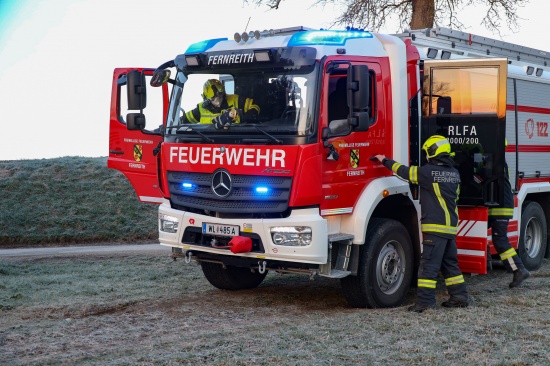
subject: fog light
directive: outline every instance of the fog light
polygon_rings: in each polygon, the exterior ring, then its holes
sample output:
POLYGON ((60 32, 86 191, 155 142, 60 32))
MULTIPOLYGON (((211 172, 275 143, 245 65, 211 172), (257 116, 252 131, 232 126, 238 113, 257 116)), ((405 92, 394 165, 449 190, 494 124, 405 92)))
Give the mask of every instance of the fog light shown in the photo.
POLYGON ((159 226, 160 230, 165 232, 172 233, 176 233, 178 229, 179 223, 179 219, 173 216, 163 214, 159 214, 159 220, 160 224, 159 226))
POLYGON ((310 227, 302 226, 298 226, 294 227, 274 227, 270 228, 273 243, 276 245, 287 246, 306 246, 311 244, 312 238, 312 231, 310 227))

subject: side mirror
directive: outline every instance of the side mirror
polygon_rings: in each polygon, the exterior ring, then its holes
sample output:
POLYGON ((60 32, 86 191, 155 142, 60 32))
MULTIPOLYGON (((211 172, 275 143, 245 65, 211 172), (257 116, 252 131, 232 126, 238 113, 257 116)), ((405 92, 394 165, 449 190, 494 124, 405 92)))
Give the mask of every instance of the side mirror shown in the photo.
POLYGON ((128 113, 126 118, 127 128, 129 130, 142 130, 145 128, 146 124, 146 119, 144 114, 142 113, 128 113))
POLYGON ((142 110, 146 108, 146 89, 145 78, 144 74, 135 70, 133 70, 128 73, 127 78, 127 89, 128 109, 133 110, 142 110))
POLYGON ((368 131, 370 123, 371 118, 368 112, 354 112, 351 119, 350 123, 351 127, 354 131, 368 131))
POLYGON ((321 132, 321 137, 325 147, 329 146, 328 142, 328 138, 340 136, 345 136, 350 134, 352 130, 348 119, 341 119, 339 120, 333 120, 330 122, 328 127, 324 127, 321 132))
POLYGON ((347 135, 352 132, 351 131, 350 124, 348 119, 342 119, 338 120, 334 120, 329 123, 329 127, 328 128, 330 133, 330 137, 339 136, 343 136, 347 135))
POLYGON ((368 131, 370 123, 370 117, 369 108, 371 107, 370 98, 370 87, 371 89, 369 70, 366 65, 352 65, 348 70, 348 104, 350 107, 350 116, 349 123, 353 131, 368 131))
POLYGON ((369 108, 370 96, 370 81, 369 70, 366 65, 352 65, 348 70, 348 103, 353 109, 364 110, 369 108))
POLYGON ((158 69, 156 70, 155 70, 151 79, 150 84, 153 87, 157 87, 161 86, 167 82, 171 74, 171 70, 162 69, 158 69))

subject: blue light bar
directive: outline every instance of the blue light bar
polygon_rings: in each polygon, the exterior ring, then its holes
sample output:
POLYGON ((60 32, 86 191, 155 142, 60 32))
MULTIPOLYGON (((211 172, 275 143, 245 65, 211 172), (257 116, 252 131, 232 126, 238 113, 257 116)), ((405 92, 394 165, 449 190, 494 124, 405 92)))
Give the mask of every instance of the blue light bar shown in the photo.
POLYGON ((218 42, 228 40, 228 38, 219 38, 217 39, 213 39, 201 41, 193 44, 189 46, 185 53, 187 54, 190 53, 197 53, 204 52, 212 47, 218 43, 218 42))
POLYGON ((295 33, 288 42, 288 46, 326 45, 327 46, 341 46, 345 44, 347 40, 361 38, 373 38, 373 35, 369 32, 357 30, 355 31, 340 31, 320 30, 318 31, 308 31, 295 33))
POLYGON ((264 186, 260 186, 255 188, 256 193, 262 194, 266 194, 269 193, 269 188, 264 186))
POLYGON ((195 186, 194 184, 186 182, 183 182, 181 185, 183 189, 189 190, 194 188, 195 186))

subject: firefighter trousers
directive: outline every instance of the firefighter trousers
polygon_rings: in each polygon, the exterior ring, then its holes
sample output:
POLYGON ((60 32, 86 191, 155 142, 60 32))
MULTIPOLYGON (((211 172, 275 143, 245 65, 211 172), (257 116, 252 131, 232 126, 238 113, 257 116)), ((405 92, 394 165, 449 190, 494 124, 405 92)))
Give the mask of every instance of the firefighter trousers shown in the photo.
POLYGON ((443 275, 448 292, 450 296, 458 301, 468 301, 468 295, 466 285, 461 271, 458 266, 457 250, 455 237, 449 238, 424 233, 423 244, 423 250, 418 273, 418 279, 417 296, 416 305, 422 307, 432 307, 436 305, 436 283, 440 270, 443 275))
POLYGON ((489 226, 492 230, 492 240, 494 248, 495 248, 504 264, 505 268, 509 271, 513 271, 525 268, 519 256, 516 251, 511 245, 507 236, 509 220, 504 218, 504 219, 489 218, 489 226))

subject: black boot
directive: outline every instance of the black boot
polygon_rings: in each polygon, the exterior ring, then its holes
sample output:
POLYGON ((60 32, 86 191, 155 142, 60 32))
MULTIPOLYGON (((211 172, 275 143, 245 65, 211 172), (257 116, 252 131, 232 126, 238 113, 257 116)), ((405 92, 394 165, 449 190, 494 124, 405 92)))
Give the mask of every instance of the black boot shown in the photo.
POLYGON ((467 307, 471 305, 471 301, 469 298, 465 299, 463 299, 456 297, 450 296, 449 300, 445 301, 441 304, 443 307, 452 308, 463 308, 467 307))
POLYGON ((408 311, 413 311, 418 313, 422 313, 424 311, 428 309, 434 309, 435 307, 436 306, 414 304, 416 305, 413 305, 409 307, 408 306, 408 311))
POLYGON ((520 268, 513 272, 513 280, 509 285, 510 288, 512 288, 520 286, 523 282, 525 280, 529 277, 530 277, 530 272, 526 270, 528 269, 522 268, 520 268))

